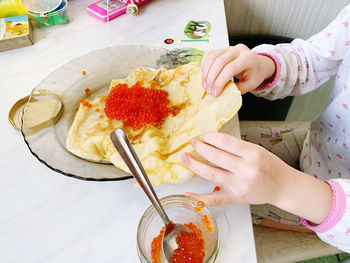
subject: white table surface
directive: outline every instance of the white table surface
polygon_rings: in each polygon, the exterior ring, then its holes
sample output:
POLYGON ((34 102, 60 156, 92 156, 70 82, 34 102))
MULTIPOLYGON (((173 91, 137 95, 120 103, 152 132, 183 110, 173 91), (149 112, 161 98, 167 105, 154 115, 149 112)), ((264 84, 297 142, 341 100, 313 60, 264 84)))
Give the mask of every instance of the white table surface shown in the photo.
MULTIPOLYGON (((51 72, 71 59, 99 48, 122 44, 136 44, 158 46, 166 48, 193 47, 205 50, 227 47, 228 41, 223 0, 154 0, 141 7, 137 17, 123 15, 106 24, 88 15, 84 8, 92 1, 82 0, 71 0, 68 7, 69 24, 34 30, 34 46, 0 53, 0 107, 1 111, 0 120, 1 141, 0 156, 0 262, 7 263, 55 262, 59 263, 96 262, 139 262, 136 250, 136 231, 140 217, 150 203, 140 188, 134 188, 134 180, 110 182, 88 182, 67 177, 52 171, 38 161, 29 151, 23 140, 22 135, 9 124, 7 117, 8 111, 14 102, 30 93, 33 88, 51 72), (210 43, 202 42, 182 43, 178 41, 171 45, 163 44, 165 38, 186 39, 182 31, 189 20, 207 20, 211 22, 210 43)), ((216 262, 256 262, 255 248, 250 213, 248 205, 230 205, 212 208, 218 222, 220 234, 220 251, 216 262)), ((213 190, 213 185, 197 177, 180 186, 163 185, 156 189, 160 197, 172 194, 180 194, 186 191, 206 192, 213 190)), ((238 136, 238 120, 235 116, 235 132, 238 136)))

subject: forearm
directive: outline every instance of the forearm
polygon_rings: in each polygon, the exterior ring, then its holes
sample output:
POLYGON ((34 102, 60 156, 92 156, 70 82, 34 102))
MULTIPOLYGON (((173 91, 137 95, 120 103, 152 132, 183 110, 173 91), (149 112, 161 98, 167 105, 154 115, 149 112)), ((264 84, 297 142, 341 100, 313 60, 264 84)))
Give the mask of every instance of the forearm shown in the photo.
POLYGON ((332 191, 329 185, 291 167, 288 166, 287 173, 280 177, 282 178, 280 185, 280 193, 274 204, 276 206, 282 209, 306 219, 315 224, 319 224, 327 218, 332 209, 332 191))
POLYGON ((297 96, 305 94, 314 90, 330 79, 337 71, 340 64, 341 60, 336 60, 328 57, 328 51, 326 50, 320 54, 317 47, 304 40, 296 39, 290 44, 279 44, 275 46, 269 45, 263 45, 253 48, 254 52, 261 54, 267 54, 272 58, 274 58, 277 73, 274 81, 265 86, 253 91, 253 94, 271 100, 284 98, 287 96, 297 96))
POLYGON ((275 62, 269 57, 265 55, 258 55, 258 58, 262 66, 261 67, 264 72, 263 75, 265 76, 264 81, 264 83, 267 83, 272 81, 275 76, 276 71, 275 62))

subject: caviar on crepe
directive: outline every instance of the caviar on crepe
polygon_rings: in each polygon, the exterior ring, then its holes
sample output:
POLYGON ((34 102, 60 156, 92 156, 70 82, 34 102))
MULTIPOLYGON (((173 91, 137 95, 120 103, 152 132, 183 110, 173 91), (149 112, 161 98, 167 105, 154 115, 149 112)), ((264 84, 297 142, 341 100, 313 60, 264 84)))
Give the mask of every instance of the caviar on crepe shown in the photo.
POLYGON ((82 105, 87 107, 90 108, 92 107, 92 104, 89 102, 83 99, 81 99, 79 100, 82 105))
POLYGON ((163 90, 157 89, 153 86, 150 88, 143 88, 143 81, 139 81, 130 87, 125 83, 120 83, 112 88, 105 102, 105 108, 104 110, 108 118, 122 121, 125 126, 130 126, 136 131, 149 124, 155 126, 161 124, 166 117, 171 113, 174 115, 178 114, 174 108, 174 112, 167 106, 170 102, 168 98, 168 93, 163 90))

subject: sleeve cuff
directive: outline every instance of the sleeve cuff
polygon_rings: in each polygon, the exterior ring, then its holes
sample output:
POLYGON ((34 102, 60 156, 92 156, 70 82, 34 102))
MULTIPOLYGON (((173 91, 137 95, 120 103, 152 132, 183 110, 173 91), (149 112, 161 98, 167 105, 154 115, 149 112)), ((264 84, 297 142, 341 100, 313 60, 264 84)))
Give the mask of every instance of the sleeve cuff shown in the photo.
POLYGON ((314 231, 319 233, 323 233, 328 231, 332 228, 340 221, 344 214, 346 206, 346 198, 345 193, 342 187, 338 184, 334 182, 330 181, 325 181, 325 184, 326 183, 331 187, 333 195, 333 206, 331 211, 329 215, 321 224, 317 225, 312 225, 312 223, 307 220, 303 218, 301 219, 304 225, 308 228, 314 231))
POLYGON ((274 77, 272 81, 263 85, 262 86, 255 89, 254 91, 259 91, 270 88, 270 87, 274 86, 277 82, 279 78, 281 68, 281 64, 280 63, 276 57, 268 53, 262 52, 264 53, 256 53, 257 55, 261 55, 266 56, 272 59, 275 65, 275 72, 274 77))

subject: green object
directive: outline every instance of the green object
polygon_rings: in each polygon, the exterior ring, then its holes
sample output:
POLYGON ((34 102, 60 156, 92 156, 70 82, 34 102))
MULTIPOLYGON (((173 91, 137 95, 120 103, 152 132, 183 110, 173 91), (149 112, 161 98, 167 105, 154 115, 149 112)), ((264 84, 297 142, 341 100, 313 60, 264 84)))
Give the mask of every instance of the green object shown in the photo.
POLYGON ((184 39, 180 41, 182 42, 209 42, 209 39, 207 38, 205 39, 184 39))
POLYGON ((338 254, 340 262, 345 262, 346 260, 350 260, 350 254, 346 253, 340 253, 342 254, 338 254))
POLYGON ((184 32, 187 37, 191 39, 201 39, 207 36, 209 33, 211 29, 211 25, 210 22, 206 21, 196 21, 193 20, 189 21, 185 28, 184 32))
POLYGON ((37 23, 38 27, 48 27, 53 26, 59 24, 65 24, 69 22, 69 18, 64 14, 63 14, 60 13, 55 15, 46 17, 33 17, 35 22, 37 23))
POLYGON ((53 26, 59 24, 65 24, 69 22, 69 18, 67 16, 67 0, 64 0, 58 8, 50 12, 46 13, 35 13, 29 12, 32 16, 38 27, 48 27, 53 26))

